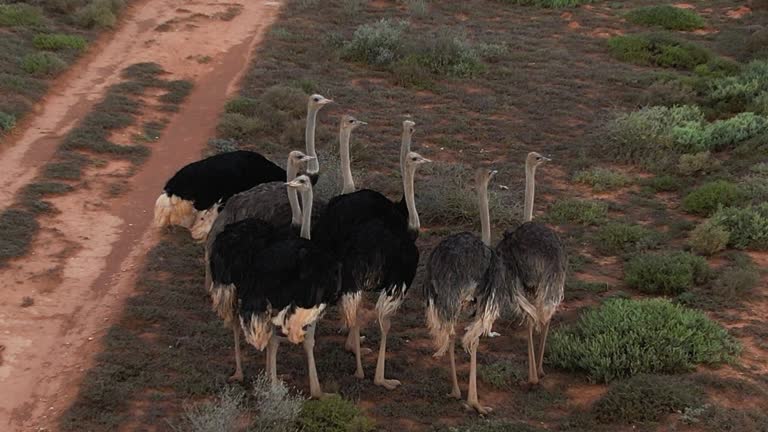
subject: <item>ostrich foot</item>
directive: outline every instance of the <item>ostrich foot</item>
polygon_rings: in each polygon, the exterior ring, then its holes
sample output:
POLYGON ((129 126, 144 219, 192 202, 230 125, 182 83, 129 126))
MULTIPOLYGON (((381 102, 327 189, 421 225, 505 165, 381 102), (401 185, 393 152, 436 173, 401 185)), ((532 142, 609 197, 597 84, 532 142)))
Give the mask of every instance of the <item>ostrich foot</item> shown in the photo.
POLYGON ((541 378, 545 377, 546 375, 543 369, 544 368, 539 368, 538 371, 538 377, 541 378))
POLYGON ((401 385, 401 383, 399 380, 391 379, 383 379, 381 380, 374 380, 374 384, 380 386, 381 386, 389 390, 392 390, 401 385))
POLYGON ((354 373, 354 377, 359 379, 363 379, 364 377, 364 372, 362 370, 358 370, 354 373))
POLYGON ((235 373, 228 378, 228 382, 242 382, 243 380, 243 375, 242 371, 236 371, 235 373))
POLYGON ((458 390, 454 390, 450 393, 446 394, 447 397, 459 400, 460 398, 461 400, 461 394, 460 390, 456 389, 458 390))
POLYGON ((481 405, 480 404, 480 403, 476 401, 474 402, 466 402, 464 405, 465 409, 471 411, 475 410, 478 414, 482 415, 486 415, 490 414, 493 410, 493 408, 489 407, 485 407, 481 405))
POLYGON ((493 338, 501 336, 501 334, 497 332, 492 331, 488 333, 488 337, 491 338, 493 338))

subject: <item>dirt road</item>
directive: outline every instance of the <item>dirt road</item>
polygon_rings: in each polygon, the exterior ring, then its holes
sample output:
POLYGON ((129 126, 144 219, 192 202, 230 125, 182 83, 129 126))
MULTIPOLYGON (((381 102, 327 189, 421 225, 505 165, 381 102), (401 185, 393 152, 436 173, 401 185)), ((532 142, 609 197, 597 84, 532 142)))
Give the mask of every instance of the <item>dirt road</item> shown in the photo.
POLYGON ((84 187, 51 201, 61 213, 41 218, 41 230, 29 255, 0 270, 0 376, 0 430, 56 430, 56 419, 76 394, 79 382, 99 348, 101 338, 120 311, 124 299, 133 291, 134 271, 157 237, 150 225, 153 204, 166 179, 179 167, 198 158, 208 138, 212 137, 218 116, 248 64, 253 50, 278 13, 280 1, 249 1, 239 4, 216 0, 140 0, 127 11, 117 31, 97 42, 89 54, 60 79, 14 143, 4 143, 0 157, 0 202, 7 206, 16 192, 36 176, 38 167, 53 155, 61 137, 98 101, 107 87, 118 80, 120 69, 138 62, 155 61, 176 78, 194 81, 195 88, 177 115, 173 116, 160 141, 154 144, 152 156, 129 181, 130 190, 117 199, 107 199, 108 175, 129 167, 116 161, 85 172, 84 187))

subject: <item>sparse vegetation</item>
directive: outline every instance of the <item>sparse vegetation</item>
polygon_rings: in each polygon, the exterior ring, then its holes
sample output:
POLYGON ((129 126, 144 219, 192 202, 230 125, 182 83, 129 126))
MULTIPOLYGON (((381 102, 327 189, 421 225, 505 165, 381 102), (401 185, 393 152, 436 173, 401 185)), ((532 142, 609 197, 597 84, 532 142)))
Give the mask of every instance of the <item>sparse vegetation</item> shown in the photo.
POLYGON ((631 179, 623 173, 603 168, 593 168, 579 171, 574 175, 574 182, 579 183, 586 184, 592 187, 595 192, 603 192, 620 188, 630 184, 631 179))
POLYGON ((547 212, 547 218, 554 223, 558 224, 571 223, 587 225, 595 224, 603 220, 607 216, 608 207, 606 203, 599 201, 592 201, 576 199, 565 199, 554 202, 547 212))
POLYGON ((184 406, 183 427, 173 427, 174 431, 183 432, 234 432, 239 430, 238 425, 244 410, 244 393, 240 390, 229 386, 219 393, 216 401, 208 402, 192 405, 184 406))
POLYGON ((35 26, 43 23, 43 16, 41 10, 37 7, 24 3, 13 3, 9 4, 0 4, 0 27, 12 27, 35 26))
POLYGON ((37 52, 39 53, 27 54, 21 61, 21 68, 29 74, 40 77, 45 76, 51 77, 63 70, 66 67, 67 63, 55 54, 48 52, 37 52))
POLYGON ((710 221, 705 221, 697 226, 690 234, 689 244, 694 252, 703 255, 712 255, 724 249, 727 245, 731 234, 724 228, 715 224, 710 221))
POLYGON ((726 206, 732 206, 744 203, 747 199, 747 195, 744 189, 738 185, 724 180, 719 180, 710 182, 704 184, 684 197, 682 201, 682 207, 687 212, 703 216, 707 216, 715 212, 719 207, 726 206))
POLYGON ((352 403, 343 399, 338 396, 333 396, 318 400, 307 401, 302 409, 299 419, 299 424, 306 432, 366 432, 374 430, 374 426, 371 420, 365 417, 357 407, 352 403))
POLYGON ((654 294, 678 294, 695 286, 704 283, 710 275, 708 264, 704 258, 684 252, 663 252, 661 253, 646 253, 634 256, 625 264, 625 281, 631 287, 645 293, 654 294))
POLYGON ((679 190, 681 186, 681 182, 676 178, 672 176, 668 175, 658 175, 660 176, 655 176, 645 183, 655 192, 673 192, 679 190))
POLYGON ((509 390, 514 386, 516 382, 522 378, 519 370, 510 361, 500 361, 486 365, 480 365, 478 368, 478 375, 480 379, 498 389, 502 389, 509 390))
POLYGON ((624 253, 637 252, 654 248, 660 243, 661 239, 660 234, 643 226, 626 223, 616 222, 612 222, 600 227, 596 235, 594 243, 597 250, 604 255, 616 255, 624 253))
POLYGON ((77 35, 57 34, 40 34, 34 37, 33 43, 38 49, 56 51, 66 49, 83 50, 87 44, 86 38, 77 35))
POLYGON ((693 30, 704 27, 705 23, 702 17, 694 11, 677 7, 670 5, 657 5, 638 8, 634 9, 625 15, 627 20, 636 24, 648 26, 656 26, 671 30, 693 30))
POLYGON ((680 41, 671 37, 660 34, 652 34, 650 35, 631 35, 615 36, 608 41, 611 54, 619 60, 636 64, 688 70, 692 70, 699 65, 705 65, 713 59, 709 51, 694 44, 680 41))
POLYGON ((697 364, 712 364, 730 361, 739 351, 739 345, 720 325, 712 321, 701 312, 676 305, 665 299, 628 300, 623 299, 610 299, 601 306, 584 312, 575 324, 555 330, 551 337, 547 358, 550 364, 569 370, 586 372, 594 381, 607 382, 644 373, 678 373, 690 370, 697 364))

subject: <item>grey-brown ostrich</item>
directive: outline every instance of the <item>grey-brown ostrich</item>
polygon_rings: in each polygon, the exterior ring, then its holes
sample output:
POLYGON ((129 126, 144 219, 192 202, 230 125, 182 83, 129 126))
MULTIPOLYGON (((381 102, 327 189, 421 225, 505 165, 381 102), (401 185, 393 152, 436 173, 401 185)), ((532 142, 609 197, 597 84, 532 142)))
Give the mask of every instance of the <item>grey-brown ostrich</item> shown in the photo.
POLYGON ((498 318, 500 311, 510 303, 504 284, 504 271, 502 262, 491 246, 491 231, 487 187, 496 171, 480 168, 476 174, 476 184, 480 214, 482 238, 472 233, 464 232, 452 235, 441 241, 431 254, 427 266, 426 290, 427 306, 427 324, 437 350, 435 357, 443 356, 448 351, 451 367, 452 390, 449 396, 458 399, 462 398, 457 379, 454 352, 455 329, 463 308, 473 302, 476 306, 474 319, 467 328, 462 340, 463 347, 470 355, 470 370, 467 405, 481 414, 486 414, 492 410, 479 404, 477 393, 477 365, 476 356, 480 335, 489 333, 493 322, 498 318))
POLYGON ((517 304, 524 314, 528 330, 529 383, 535 385, 544 374, 542 364, 548 330, 552 318, 563 298, 567 266, 567 257, 565 249, 557 234, 551 229, 540 223, 532 222, 536 168, 541 164, 551 160, 535 152, 530 152, 527 157, 525 167, 526 179, 524 214, 524 223, 515 230, 505 232, 504 237, 495 249, 504 262, 506 285, 517 304), (540 340, 537 357, 534 345, 534 329, 540 336, 540 340))

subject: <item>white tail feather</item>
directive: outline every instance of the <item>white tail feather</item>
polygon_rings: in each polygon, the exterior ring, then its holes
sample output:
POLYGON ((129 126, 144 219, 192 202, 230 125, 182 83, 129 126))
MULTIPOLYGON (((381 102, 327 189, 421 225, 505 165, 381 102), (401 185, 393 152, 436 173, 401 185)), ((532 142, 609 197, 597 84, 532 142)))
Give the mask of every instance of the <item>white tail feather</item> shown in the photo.
POLYGON ((478 310, 476 315, 476 319, 465 329, 465 333, 462 338, 462 345, 468 353, 472 348, 476 348, 482 335, 487 335, 490 333, 493 324, 500 314, 499 307, 492 302, 486 307, 482 311, 478 310))
POLYGON ((434 357, 441 357, 446 353, 450 345, 451 340, 455 334, 455 322, 445 322, 441 320, 434 305, 433 300, 429 300, 426 316, 427 325, 436 350, 434 357))
POLYGON ((154 215, 154 226, 159 227, 177 225, 190 228, 195 220, 197 212, 191 202, 180 198, 174 195, 169 196, 163 192, 156 201, 154 215))

